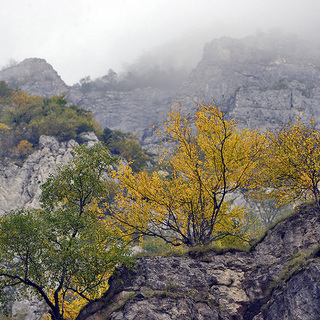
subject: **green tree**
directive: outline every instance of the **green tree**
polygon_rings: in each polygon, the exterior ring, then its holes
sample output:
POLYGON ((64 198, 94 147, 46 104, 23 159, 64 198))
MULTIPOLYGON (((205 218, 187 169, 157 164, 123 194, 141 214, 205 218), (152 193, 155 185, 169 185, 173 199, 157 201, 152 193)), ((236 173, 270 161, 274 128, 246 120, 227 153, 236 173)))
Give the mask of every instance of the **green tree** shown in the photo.
POLYGON ((80 89, 82 93, 87 93, 91 91, 93 87, 93 84, 90 76, 87 76, 85 77, 81 79, 80 78, 79 84, 80 82, 80 89))
POLYGON ((127 161, 131 163, 131 167, 134 172, 138 172, 142 170, 146 166, 148 162, 152 162, 150 156, 143 150, 141 146, 138 142, 138 138, 131 133, 126 133, 119 130, 112 130, 108 128, 104 128, 102 138, 109 150, 114 154, 123 156, 127 161))
POLYGON ((8 87, 7 83, 4 81, 0 81, 0 98, 4 98, 11 97, 13 94, 14 90, 8 87))
POLYGON ((117 73, 114 70, 110 69, 108 70, 108 74, 103 76, 102 78, 106 83, 106 85, 108 89, 112 89, 116 86, 118 77, 117 73))
POLYGON ((130 257, 123 240, 114 229, 110 229, 99 208, 100 197, 104 198, 108 188, 108 183, 104 175, 106 169, 115 163, 115 159, 110 156, 108 151, 99 143, 90 148, 82 146, 75 149, 73 160, 68 164, 60 168, 56 174, 51 174, 46 182, 42 187, 41 210, 22 209, 3 215, 0 220, 0 254, 1 264, 0 271, 2 295, 3 302, 7 296, 4 288, 11 287, 17 287, 10 298, 15 299, 24 294, 35 294, 48 305, 51 318, 55 320, 67 319, 66 304, 67 300, 76 296, 87 302, 96 298, 101 292, 101 288, 105 289, 108 276, 117 263, 129 263, 130 257))

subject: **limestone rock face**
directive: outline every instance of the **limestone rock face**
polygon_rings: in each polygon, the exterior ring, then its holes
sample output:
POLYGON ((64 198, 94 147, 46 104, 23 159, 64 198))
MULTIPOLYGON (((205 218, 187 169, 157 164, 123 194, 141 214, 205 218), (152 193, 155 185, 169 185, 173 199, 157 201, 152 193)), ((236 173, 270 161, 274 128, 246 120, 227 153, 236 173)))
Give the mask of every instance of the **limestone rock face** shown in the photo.
POLYGON ((72 155, 71 152, 75 146, 76 142, 72 140, 68 142, 59 143, 55 138, 47 136, 41 136, 39 142, 39 150, 30 155, 24 162, 22 166, 12 163, 0 165, 0 201, 1 205, 0 210, 0 214, 20 207, 32 207, 37 208, 39 205, 39 197, 41 192, 40 185, 43 184, 50 173, 54 172, 58 165, 66 163, 72 159, 72 155))
POLYGON ((124 132, 131 132, 136 134, 143 142, 148 143, 148 139, 154 134, 153 126, 159 126, 164 119, 163 115, 168 114, 169 108, 174 102, 175 92, 168 90, 168 91, 152 88, 143 88, 130 91, 108 91, 104 92, 94 91, 83 94, 73 88, 67 93, 67 98, 79 105, 92 111, 102 128, 108 127, 113 130, 120 130, 124 132))
POLYGON ((266 320, 294 319, 301 320, 314 320, 319 319, 320 311, 320 293, 319 289, 320 269, 319 263, 310 263, 305 271, 298 274, 289 280, 282 288, 278 288, 274 293, 266 316, 266 320))
POLYGON ((41 303, 37 298, 33 298, 33 299, 28 301, 24 300, 25 301, 14 302, 11 309, 12 317, 12 318, 16 319, 31 320, 39 320, 43 319, 43 317, 47 312, 47 307, 45 303, 41 301, 41 303))
MULTIPOLYGON (((45 182, 49 174, 54 172, 59 165, 67 164, 72 158, 72 151, 77 144, 74 140, 60 143, 53 137, 47 136, 41 136, 39 140, 39 149, 28 157, 21 166, 14 163, 4 164, 0 164, 0 214, 13 210, 19 207, 26 207, 39 208, 39 199, 41 192, 40 186, 45 182)), ((99 141, 93 132, 81 133, 82 140, 89 146, 99 141)))
POLYGON ((318 48, 308 43, 291 36, 277 35, 262 35, 248 37, 240 40, 226 37, 214 40, 205 46, 202 59, 190 76, 190 80, 181 90, 185 95, 189 93, 189 98, 181 97, 188 109, 193 109, 192 100, 216 103, 231 118, 235 118, 240 127, 246 127, 263 129, 267 127, 275 129, 290 120, 294 120, 298 117, 307 121, 314 117, 319 127, 320 91, 320 74, 319 69, 320 61, 317 56, 318 48))
POLYGON ((53 68, 51 65, 46 62, 46 60, 37 58, 30 58, 24 60, 17 65, 8 68, 0 72, 0 80, 5 81, 12 87, 14 88, 18 87, 31 94, 38 94, 44 96, 50 97, 57 94, 62 94, 68 91, 68 87, 53 68))
POLYGON ((97 119, 102 126, 136 133, 149 150, 158 142, 157 136, 151 127, 162 128, 161 121, 166 119, 169 110, 168 106, 173 106, 175 101, 182 102, 182 111, 185 115, 194 113, 197 107, 196 102, 202 102, 216 104, 226 113, 228 118, 235 118, 240 128, 246 127, 264 129, 268 127, 272 129, 280 127, 288 121, 294 120, 298 117, 307 122, 314 118, 316 126, 320 127, 320 71, 319 48, 296 38, 283 35, 261 35, 241 39, 223 38, 214 40, 205 46, 202 59, 179 89, 175 90, 162 90, 151 88, 143 88, 125 92, 116 91, 102 92, 95 91, 83 94, 73 86, 68 93, 68 97, 73 101, 89 109, 95 114, 97 119))
POLYGON ((263 129, 268 128, 278 128, 289 120, 294 120, 298 117, 307 122, 313 118, 316 125, 320 127, 319 113, 320 109, 320 48, 292 36, 277 34, 260 34, 242 39, 234 39, 226 37, 214 40, 205 46, 202 59, 179 89, 140 88, 129 91, 100 90, 96 89, 88 92, 82 92, 79 84, 68 88, 51 66, 44 59, 27 59, 16 66, 0 71, 0 80, 8 81, 12 87, 18 86, 29 92, 48 96, 65 92, 69 101, 92 111, 102 128, 107 127, 137 134, 147 149, 152 152, 159 140, 153 126, 162 129, 161 121, 166 119, 169 109, 177 101, 182 102, 182 110, 185 114, 194 113, 197 107, 195 102, 216 103, 231 118, 235 118, 241 128, 246 127, 263 129))
POLYGON ((110 280, 110 288, 102 298, 86 306, 79 314, 77 320, 122 319, 221 319, 256 319, 318 319, 319 312, 320 286, 319 274, 320 270, 319 250, 320 232, 320 212, 318 208, 304 206, 298 212, 269 231, 265 238, 250 252, 228 252, 224 254, 217 254, 213 252, 195 252, 188 257, 143 257, 138 259, 133 270, 119 269, 110 280), (313 254, 301 260, 294 272, 290 273, 283 279, 283 275, 299 252, 304 254, 313 250, 313 254))

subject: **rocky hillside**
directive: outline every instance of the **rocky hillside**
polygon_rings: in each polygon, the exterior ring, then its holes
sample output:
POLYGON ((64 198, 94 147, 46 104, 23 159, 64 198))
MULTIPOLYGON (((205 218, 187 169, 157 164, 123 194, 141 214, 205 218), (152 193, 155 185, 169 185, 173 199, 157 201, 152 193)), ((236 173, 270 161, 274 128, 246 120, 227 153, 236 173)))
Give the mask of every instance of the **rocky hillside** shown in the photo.
POLYGON ((94 89, 87 92, 81 91, 79 84, 68 88, 50 65, 41 59, 27 59, 16 66, 7 69, 0 72, 0 80, 8 81, 13 87, 17 85, 31 93, 36 93, 49 96, 58 93, 66 92, 68 99, 92 111, 95 115, 101 126, 136 133, 145 145, 149 145, 149 150, 153 150, 155 145, 158 141, 152 125, 161 127, 162 114, 167 115, 169 105, 173 105, 175 101, 181 101, 185 113, 192 113, 196 107, 195 102, 203 102, 216 103, 226 112, 228 116, 236 119, 241 127, 264 128, 268 127, 273 128, 278 127, 289 120, 293 120, 299 117, 307 121, 314 118, 316 125, 320 126, 319 112, 320 108, 320 62, 319 57, 320 49, 293 36, 277 34, 262 34, 242 39, 223 38, 214 40, 205 46, 202 59, 192 72, 184 84, 177 89, 167 89, 152 87, 139 88, 129 91, 102 90, 94 89))
MULTIPOLYGON (((4 164, 0 164, 0 214, 17 208, 26 206, 35 208, 39 206, 39 197, 41 192, 40 185, 44 183, 49 175, 49 173, 53 173, 57 166, 64 164, 71 160, 72 156, 71 153, 76 143, 73 139, 67 142, 59 143, 55 138, 47 136, 41 136, 39 142, 39 150, 30 155, 24 162, 22 165, 14 163, 4 164)), ((89 143, 97 141, 97 137, 92 133, 88 133, 86 134, 82 134, 83 139, 89 143)))
POLYGON ((190 111, 194 107, 191 100, 214 102, 218 104, 231 118, 235 118, 241 127, 262 128, 268 127, 273 128, 278 127, 290 120, 294 120, 297 116, 308 121, 315 117, 318 127, 320 123, 319 113, 320 105, 320 71, 319 48, 316 47, 293 36, 276 35, 272 34, 267 35, 263 34, 252 37, 248 37, 240 40, 226 37, 212 41, 205 46, 202 59, 190 76, 189 82, 185 84, 182 90, 181 99, 190 111), (188 99, 183 97, 189 95, 188 99))
POLYGON ((36 208, 39 204, 39 198, 41 190, 39 186, 45 182, 50 172, 53 172, 59 164, 68 162, 71 158, 71 152, 74 146, 74 141, 59 144, 55 138, 45 136, 41 136, 39 143, 39 150, 35 152, 26 159, 22 166, 12 163, 0 166, 0 202, 1 204, 0 213, 7 212, 18 207, 31 206, 36 208))
POLYGON ((47 63, 44 59, 34 58, 29 58, 16 65, 8 68, 0 72, 0 80, 6 81, 10 87, 14 88, 18 87, 31 94, 38 94, 50 97, 56 94, 61 94, 68 91, 68 88, 64 82, 50 64, 47 63))
POLYGON ((110 280, 110 288, 102 298, 86 306, 76 320, 125 319, 143 319, 154 320, 183 319, 256 320, 284 320, 314 320, 319 319, 320 305, 320 247, 320 209, 310 205, 301 207, 298 212, 269 231, 265 238, 249 252, 231 251, 221 255, 211 251, 203 252, 192 251, 189 257, 140 257, 132 270, 118 269, 110 280))
MULTIPOLYGON (((110 280, 110 288, 102 299, 90 304, 81 312, 78 319, 231 319, 259 320, 296 319, 318 319, 320 311, 320 264, 319 260, 320 222, 320 210, 313 207, 301 207, 299 211, 287 220, 278 224, 251 252, 228 252, 221 255, 211 251, 190 253, 190 257, 147 257, 139 258, 133 270, 120 269, 110 280)), ((235 117, 241 127, 264 128, 275 128, 290 120, 300 117, 306 122, 314 117, 316 125, 320 128, 320 49, 296 38, 279 35, 258 35, 242 39, 220 38, 205 45, 202 59, 179 89, 165 89, 145 87, 129 91, 101 90, 81 91, 79 86, 68 87, 53 68, 44 59, 27 59, 17 65, 0 72, 0 80, 5 80, 14 88, 18 86, 30 93, 48 96, 65 93, 70 101, 91 110, 102 126, 137 133, 146 147, 152 151, 158 142, 153 127, 160 128, 163 117, 175 100, 182 102, 184 113, 192 113, 196 107, 195 102, 217 103, 230 117, 235 117)), ((40 193, 39 186, 57 166, 70 160, 75 141, 60 144, 53 138, 42 136, 39 143, 39 150, 28 157, 22 165, 13 163, 0 167, 0 213, 22 206, 37 207, 40 193)))

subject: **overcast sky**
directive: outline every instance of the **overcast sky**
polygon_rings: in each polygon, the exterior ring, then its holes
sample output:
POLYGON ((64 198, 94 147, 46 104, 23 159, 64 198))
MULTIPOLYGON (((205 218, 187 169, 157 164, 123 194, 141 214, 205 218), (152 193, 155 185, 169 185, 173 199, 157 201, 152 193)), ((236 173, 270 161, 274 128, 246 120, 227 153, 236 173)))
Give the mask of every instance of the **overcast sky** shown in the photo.
POLYGON ((266 31, 276 28, 303 36, 309 35, 320 38, 319 31, 320 0, 1 0, 0 15, 0 67, 7 65, 10 59, 21 61, 26 58, 33 57, 44 58, 51 64, 67 84, 72 85, 83 77, 89 75, 93 78, 106 74, 110 67, 119 73, 129 63, 152 50, 161 52, 168 57, 175 56, 175 61, 196 63, 200 59, 204 43, 222 36, 242 37, 254 34, 258 31, 266 31))

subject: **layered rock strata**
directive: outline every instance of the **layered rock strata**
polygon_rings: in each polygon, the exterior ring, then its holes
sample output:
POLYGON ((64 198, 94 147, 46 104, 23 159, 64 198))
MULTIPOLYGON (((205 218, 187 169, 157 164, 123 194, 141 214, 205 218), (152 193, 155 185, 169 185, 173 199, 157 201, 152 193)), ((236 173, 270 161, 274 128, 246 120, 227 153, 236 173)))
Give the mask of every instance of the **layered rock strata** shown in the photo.
POLYGON ((77 320, 91 320, 108 319, 113 320, 146 319, 150 320, 189 319, 228 319, 251 320, 271 319, 314 320, 319 318, 320 286, 320 253, 319 249, 320 233, 320 211, 318 207, 302 206, 299 211, 269 231, 265 238, 249 252, 230 251, 223 254, 218 254, 212 251, 190 253, 190 257, 143 257, 138 259, 136 264, 132 270, 124 269, 117 270, 110 280, 110 287, 103 297, 85 307, 80 313, 77 320))
POLYGON ((196 103, 201 102, 217 104, 231 118, 235 118, 241 128, 248 127, 257 129, 278 128, 289 121, 299 118, 307 122, 314 118, 316 126, 320 127, 320 62, 319 58, 320 48, 293 36, 284 35, 280 34, 259 34, 241 39, 236 39, 225 37, 211 41, 205 45, 202 59, 179 88, 166 89, 143 87, 128 91, 102 90, 93 86, 88 92, 83 92, 80 85, 67 86, 49 64, 42 59, 27 59, 16 66, 0 71, 0 80, 5 80, 13 87, 19 86, 30 93, 48 96, 65 93, 69 100, 93 112, 101 126, 137 134, 148 150, 152 152, 159 141, 153 127, 162 129, 161 121, 166 119, 169 109, 177 101, 182 102, 184 115, 193 114, 197 107, 196 103))
MULTIPOLYGON (((13 162, 0 164, 0 214, 22 207, 26 207, 39 208, 39 199, 41 192, 40 186, 46 181, 50 173, 54 173, 58 166, 68 163, 72 158, 72 151, 77 144, 74 140, 59 143, 54 137, 46 136, 41 136, 39 140, 39 146, 38 150, 31 154, 22 164, 13 162)), ((93 132, 89 132, 81 134, 82 140, 89 146, 99 141, 93 132)))

